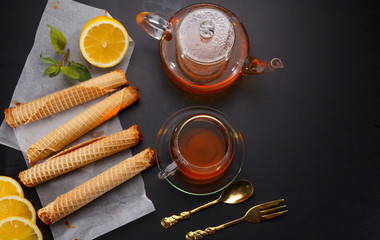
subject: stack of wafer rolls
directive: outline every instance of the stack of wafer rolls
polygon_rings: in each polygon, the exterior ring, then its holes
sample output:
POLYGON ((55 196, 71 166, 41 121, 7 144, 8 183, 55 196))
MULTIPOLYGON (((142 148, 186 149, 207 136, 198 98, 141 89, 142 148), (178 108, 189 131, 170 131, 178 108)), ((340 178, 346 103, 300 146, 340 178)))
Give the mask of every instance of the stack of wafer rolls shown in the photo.
POLYGON ((154 150, 147 148, 138 154, 121 162, 113 167, 100 174, 66 193, 60 196, 55 200, 43 208, 38 210, 38 216, 46 224, 51 225, 64 217, 74 212, 85 205, 90 202, 136 175, 154 164, 154 150))
POLYGON ((117 113, 138 100, 141 97, 136 89, 130 86, 122 89, 94 105, 85 111, 70 120, 40 139, 29 147, 27 151, 27 156, 32 166, 39 161, 50 155, 51 153, 60 151, 62 149, 67 145, 110 118, 114 117, 117 113))
POLYGON ((137 125, 134 125, 127 129, 110 135, 97 138, 90 140, 60 152, 42 163, 34 166, 24 171, 20 172, 19 177, 21 181, 25 186, 32 187, 42 183, 88 164, 126 149, 136 145, 141 141, 141 134, 137 125))
POLYGON ((27 124, 52 115, 72 107, 94 99, 116 90, 120 86, 129 84, 128 80, 121 70, 117 70, 111 72, 84 82, 74 86, 54 93, 11 108, 5 109, 5 119, 10 126, 14 128, 22 124, 27 124))

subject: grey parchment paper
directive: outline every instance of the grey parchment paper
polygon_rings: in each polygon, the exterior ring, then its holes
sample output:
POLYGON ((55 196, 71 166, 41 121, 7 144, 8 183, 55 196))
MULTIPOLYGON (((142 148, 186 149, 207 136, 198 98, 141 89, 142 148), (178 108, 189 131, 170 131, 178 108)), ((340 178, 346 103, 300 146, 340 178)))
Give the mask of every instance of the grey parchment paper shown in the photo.
MULTIPOLYGON (((79 38, 83 27, 87 21, 97 16, 108 14, 103 10, 88 6, 69 0, 60 0, 58 1, 48 1, 37 31, 34 44, 26 62, 13 95, 10 107, 14 106, 14 102, 26 102, 74 85, 79 82, 68 78, 61 73, 52 79, 42 73, 47 66, 38 59, 40 54, 60 61, 62 57, 57 55, 50 42, 49 29, 46 24, 51 25, 63 33, 67 39, 67 48, 70 48, 70 59, 86 65, 93 77, 101 75, 120 68, 125 72, 132 54, 135 42, 130 38, 130 45, 126 56, 121 63, 112 68, 102 69, 91 66, 82 56, 79 47, 79 38)), ((146 196, 144 183, 140 174, 119 186, 70 215, 50 227, 55 239, 69 240, 78 239, 92 239, 130 222, 155 210, 153 204, 146 196), (73 229, 65 225, 65 220, 68 220, 73 229)), ((27 148, 36 141, 59 126, 107 96, 92 101, 78 106, 38 121, 12 129, 4 120, 0 128, 0 143, 22 151, 26 162, 29 168, 29 163, 25 156, 27 148)), ((101 160, 40 185, 36 187, 41 203, 45 206, 59 196, 131 156, 131 151, 127 150, 101 160)), ((77 144, 102 135, 107 135, 123 130, 117 116, 102 124, 67 147, 77 144)), ((137 124, 130 122, 127 127, 137 124)), ((130 80, 132 85, 134 80, 130 80)))

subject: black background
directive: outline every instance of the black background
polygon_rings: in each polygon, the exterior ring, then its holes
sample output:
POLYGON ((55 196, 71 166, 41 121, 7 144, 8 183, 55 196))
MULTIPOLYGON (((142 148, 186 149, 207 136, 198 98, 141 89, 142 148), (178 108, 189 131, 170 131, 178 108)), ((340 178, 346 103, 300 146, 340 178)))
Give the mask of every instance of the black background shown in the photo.
MULTIPOLYGON (((160 225, 160 218, 188 210, 217 198, 217 194, 203 197, 191 196, 177 191, 166 182, 157 180, 157 167, 148 170, 143 173, 147 195, 154 203, 156 211, 98 238, 101 239, 184 239, 186 232, 220 224, 242 216, 249 207, 264 201, 285 198, 289 211, 286 215, 259 225, 244 223, 217 232, 212 239, 377 239, 380 235, 379 217, 380 213, 380 119, 379 38, 379 1, 294 1, 271 0, 261 1, 241 0, 212 2, 223 6, 235 13, 244 24, 250 38, 251 54, 262 59, 281 58, 286 66, 283 70, 268 74, 243 77, 231 87, 222 93, 206 96, 193 95, 185 92, 174 85, 165 74, 160 64, 157 41, 145 34, 136 24, 135 16, 143 10, 143 1, 91 1, 79 0, 83 3, 107 10, 124 25, 136 44, 126 75, 133 85, 139 85, 141 101, 118 114, 124 129, 137 122, 144 136, 143 142, 131 150, 134 154, 154 144, 157 132, 167 117, 184 107, 202 105, 213 107, 224 112, 236 123, 243 135, 246 147, 246 157, 243 169, 238 178, 251 180, 255 186, 255 193, 249 201, 236 205, 219 204, 195 215, 171 229, 163 229, 160 225)), ((36 30, 47 1, 3 1, 0 10, 1 23, 0 82, 0 109, 7 108, 26 59, 33 45, 36 30)), ((21 152, 0 145, 0 174, 17 178, 18 173, 26 168, 21 152)), ((38 210, 41 206, 36 191, 24 187, 25 195, 38 210)), ((48 228, 38 219, 38 224, 46 239, 53 239, 48 228)), ((182 7, 198 2, 183 0, 182 7)))

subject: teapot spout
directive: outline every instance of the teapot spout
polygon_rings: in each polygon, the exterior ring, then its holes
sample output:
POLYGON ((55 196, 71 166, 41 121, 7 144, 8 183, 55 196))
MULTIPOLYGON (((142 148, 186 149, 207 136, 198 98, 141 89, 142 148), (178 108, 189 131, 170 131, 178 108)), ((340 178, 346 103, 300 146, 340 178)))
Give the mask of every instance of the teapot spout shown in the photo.
POLYGON ((246 60, 244 65, 242 69, 242 74, 244 75, 259 74, 263 73, 272 72, 278 69, 280 69, 284 68, 284 66, 282 62, 279 58, 274 58, 270 61, 263 61, 252 56, 248 56, 246 60))

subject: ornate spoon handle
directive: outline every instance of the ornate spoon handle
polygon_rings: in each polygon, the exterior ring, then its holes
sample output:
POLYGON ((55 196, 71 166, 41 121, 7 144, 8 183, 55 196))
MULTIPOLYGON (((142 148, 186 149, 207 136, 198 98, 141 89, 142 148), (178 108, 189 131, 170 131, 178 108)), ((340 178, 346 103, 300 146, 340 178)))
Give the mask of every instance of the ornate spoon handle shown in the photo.
POLYGON ((183 211, 179 216, 177 215, 173 215, 169 217, 166 217, 161 220, 161 225, 165 228, 169 228, 173 226, 181 220, 190 218, 191 212, 189 211, 183 211))
POLYGON ((204 230, 198 230, 190 232, 186 234, 186 240, 197 240, 202 238, 205 236, 209 235, 213 235, 216 231, 230 226, 241 222, 244 221, 244 217, 237 219, 224 224, 220 225, 216 227, 209 227, 204 230))
POLYGON ((166 217, 161 220, 161 225, 165 228, 169 228, 173 226, 179 222, 180 220, 187 219, 193 214, 210 206, 215 204, 219 202, 219 199, 213 201, 196 208, 190 211, 185 211, 179 214, 181 215, 177 216, 179 215, 173 215, 169 217, 166 217))

